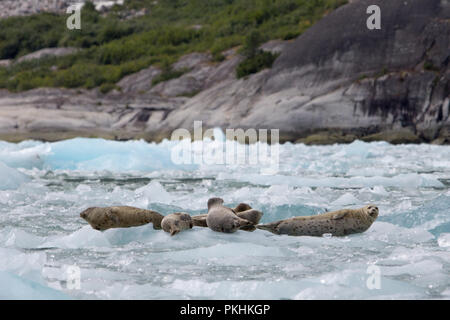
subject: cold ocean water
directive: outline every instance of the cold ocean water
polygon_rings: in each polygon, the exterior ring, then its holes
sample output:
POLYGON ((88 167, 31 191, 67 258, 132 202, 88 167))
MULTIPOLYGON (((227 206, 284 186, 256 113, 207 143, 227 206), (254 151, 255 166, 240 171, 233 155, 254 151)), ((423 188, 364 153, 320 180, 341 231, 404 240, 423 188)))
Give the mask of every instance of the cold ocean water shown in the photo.
POLYGON ((427 145, 393 145, 383 142, 366 143, 359 141, 347 145, 313 146, 287 143, 279 146, 279 171, 271 174, 262 173, 259 165, 175 165, 170 158, 175 142, 150 143, 139 141, 120 142, 80 138, 52 143, 28 141, 17 144, 0 142, 0 299, 19 299, 450 299, 450 147, 427 145), (205 213, 207 200, 214 196, 222 197, 230 207, 243 201, 264 212, 262 223, 303 215, 312 215, 343 208, 357 208, 372 203, 380 208, 379 218, 366 233, 343 237, 302 237, 278 236, 262 230, 221 235, 206 228, 195 228, 171 237, 166 232, 153 230, 152 225, 101 232, 92 229, 78 214, 89 206, 128 205, 155 210, 165 214, 183 210, 192 214, 205 213))

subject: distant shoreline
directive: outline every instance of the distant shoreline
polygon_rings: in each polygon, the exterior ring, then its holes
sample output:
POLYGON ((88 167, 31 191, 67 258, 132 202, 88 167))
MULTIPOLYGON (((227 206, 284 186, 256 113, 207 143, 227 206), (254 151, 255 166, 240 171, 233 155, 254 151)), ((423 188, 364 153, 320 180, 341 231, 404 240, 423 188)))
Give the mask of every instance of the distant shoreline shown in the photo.
MULTIPOLYGON (((357 135, 349 133, 343 133, 338 130, 323 131, 306 135, 302 134, 297 137, 291 134, 280 133, 280 144, 289 143, 315 145, 349 144, 358 140, 366 142, 384 141, 394 145, 401 144, 422 144, 445 145, 450 145, 449 139, 445 137, 440 137, 432 141, 428 141, 412 133, 410 130, 393 130, 363 135, 357 135)), ((80 130, 78 131, 52 131, 30 132, 0 133, 0 141, 4 141, 12 143, 18 143, 29 140, 33 140, 45 142, 54 142, 78 138, 97 138, 114 141, 120 141, 143 140, 150 143, 154 142, 159 143, 165 139, 170 140, 171 132, 155 132, 157 133, 141 132, 113 131, 103 131, 99 130, 93 131, 85 130, 87 131, 80 130)))

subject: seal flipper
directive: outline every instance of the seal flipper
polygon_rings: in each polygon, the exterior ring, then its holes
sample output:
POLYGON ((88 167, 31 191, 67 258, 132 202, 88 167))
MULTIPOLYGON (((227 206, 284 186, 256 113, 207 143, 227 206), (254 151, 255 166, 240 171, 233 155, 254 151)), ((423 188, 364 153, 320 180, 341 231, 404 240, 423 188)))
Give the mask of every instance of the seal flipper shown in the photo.
POLYGON ((256 225, 257 230, 258 229, 265 230, 271 232, 275 234, 280 234, 278 228, 279 224, 284 221, 281 220, 279 221, 273 222, 268 224, 258 225, 256 225))
POLYGON ((237 213, 245 211, 252 209, 253 208, 249 205, 245 203, 240 203, 234 208, 234 212, 237 213))
POLYGON ((342 219, 351 212, 348 212, 350 211, 344 210, 342 211, 338 211, 330 218, 333 220, 337 220, 342 219))
POLYGON ((237 213, 237 215, 241 218, 245 219, 251 222, 252 222, 253 225, 257 225, 260 221, 260 220, 263 215, 264 214, 260 211, 253 209, 249 209, 251 210, 242 211, 237 213))
POLYGON ((201 214, 203 215, 192 216, 192 218, 193 226, 204 227, 208 227, 206 222, 207 214, 201 214))
POLYGON ((252 232, 256 230, 256 226, 254 225, 248 225, 250 226, 246 226, 240 227, 240 231, 241 230, 249 232, 252 232))

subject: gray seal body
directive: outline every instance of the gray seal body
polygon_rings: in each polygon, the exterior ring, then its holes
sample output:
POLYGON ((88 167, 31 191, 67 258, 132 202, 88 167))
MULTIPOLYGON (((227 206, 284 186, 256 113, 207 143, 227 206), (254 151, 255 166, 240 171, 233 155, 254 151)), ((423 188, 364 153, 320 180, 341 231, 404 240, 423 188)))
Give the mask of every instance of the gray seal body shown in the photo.
MULTIPOLYGON (((240 203, 233 209, 229 208, 239 217, 247 220, 251 222, 255 225, 257 225, 263 215, 262 212, 254 209, 249 205, 245 203, 240 203)), ((200 215, 192 216, 192 221, 193 219, 194 226, 203 227, 208 227, 206 222, 207 214, 202 214, 200 215)), ((257 228, 254 226, 245 226, 240 228, 242 230, 249 231, 253 231, 257 228)))
POLYGON ((236 213, 231 209, 227 207, 223 206, 223 199, 219 198, 212 198, 208 200, 208 213, 206 217, 206 222, 208 227, 212 230, 217 232, 230 233, 236 232, 238 230, 243 227, 253 226, 253 223, 236 215, 236 213))
POLYGON ((112 228, 123 228, 134 227, 144 225, 149 223, 153 223, 153 229, 161 229, 161 223, 163 216, 157 212, 149 210, 126 206, 116 206, 114 207, 92 207, 87 209, 80 213, 80 217, 87 221, 95 230, 103 231, 112 228))
POLYGON ((296 217, 256 226, 259 229, 269 231, 275 234, 284 234, 294 236, 321 236, 324 234, 330 234, 334 236, 343 236, 363 232, 367 230, 377 218, 379 212, 377 207, 373 205, 369 205, 359 209, 344 209, 314 216, 306 216, 296 217))

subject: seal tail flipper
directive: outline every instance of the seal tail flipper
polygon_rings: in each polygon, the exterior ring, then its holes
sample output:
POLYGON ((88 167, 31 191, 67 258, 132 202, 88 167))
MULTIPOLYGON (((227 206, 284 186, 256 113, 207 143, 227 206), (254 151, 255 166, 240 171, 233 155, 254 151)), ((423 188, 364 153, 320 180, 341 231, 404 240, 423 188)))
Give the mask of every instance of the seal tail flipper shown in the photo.
POLYGON ((234 212, 237 213, 245 211, 252 209, 251 206, 245 203, 241 203, 239 204, 234 208, 234 212))
POLYGON ((271 232, 275 234, 279 234, 278 227, 278 225, 282 222, 280 221, 276 221, 278 222, 274 222, 267 224, 262 224, 256 225, 256 228, 259 229, 271 232))
POLYGON ((254 226, 254 223, 246 219, 238 217, 239 221, 239 228, 247 227, 252 226, 254 226))
POLYGON ((240 231, 241 230, 249 232, 252 232, 256 230, 256 226, 254 225, 248 225, 250 226, 246 226, 240 227, 240 231))
POLYGON ((260 220, 263 215, 264 214, 260 211, 252 209, 236 213, 239 217, 247 220, 252 222, 255 226, 256 225, 260 222, 260 220))
POLYGON ((203 214, 203 215, 192 216, 192 218, 193 226, 204 227, 208 227, 206 221, 207 214, 203 214))

